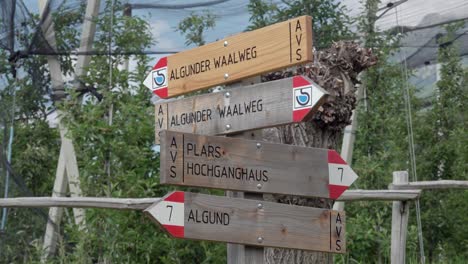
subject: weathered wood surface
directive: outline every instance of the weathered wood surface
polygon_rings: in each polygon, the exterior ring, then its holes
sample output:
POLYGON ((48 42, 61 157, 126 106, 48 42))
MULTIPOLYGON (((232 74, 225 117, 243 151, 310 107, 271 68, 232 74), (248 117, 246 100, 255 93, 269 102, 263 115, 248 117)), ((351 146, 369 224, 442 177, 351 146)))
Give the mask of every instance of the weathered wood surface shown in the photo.
POLYGON ((341 201, 405 201, 418 199, 423 191, 414 189, 412 190, 347 190, 336 200, 341 201))
POLYGON ((254 192, 285 194, 293 194, 302 196, 331 198, 336 199, 358 176, 345 164, 335 164, 330 161, 333 157, 340 157, 334 150, 303 147, 223 137, 206 136, 165 130, 161 134, 160 180, 161 184, 169 184, 254 192), (336 188, 342 192, 335 192, 336 188))
POLYGON ((123 198, 77 197, 20 197, 14 198, 0 199, 0 207, 16 207, 20 208, 49 207, 59 207, 82 208, 105 208, 110 209, 133 210, 143 210, 160 200, 160 198, 123 198))
MULTIPOLYGON (((391 264, 397 264, 406 263, 406 244, 409 213, 409 203, 404 201, 394 201, 392 207, 392 218, 391 241, 391 264)), ((404 184, 408 182, 408 172, 404 171, 393 172, 393 184, 404 184)))
POLYGON ((185 99, 155 104, 155 121, 156 127, 155 140, 156 144, 160 144, 160 131, 167 129, 173 131, 186 132, 207 135, 231 134, 243 131, 275 126, 304 121, 311 117, 326 100, 326 92, 306 77, 296 76, 290 78, 231 89, 220 92, 190 97, 185 99), (304 102, 299 103, 299 96, 306 98, 304 102))
POLYGON ((263 73, 303 63, 312 61, 312 19, 308 16, 303 16, 256 30, 235 35, 209 44, 160 59, 143 83, 162 99, 175 96, 222 84, 229 83, 263 73))
MULTIPOLYGON (((264 247, 260 247, 256 246, 239 244, 227 243, 226 247, 227 255, 227 264, 242 264, 246 263, 255 264, 264 264, 264 247)), ((232 191, 226 191, 225 193, 227 197, 241 198, 257 200, 263 200, 263 194, 257 193, 248 193, 232 191)), ((254 130, 252 131, 247 131, 238 133, 230 134, 230 137, 254 140, 260 140, 262 137, 262 130, 254 130)), ((256 76, 250 78, 241 80, 240 82, 231 84, 226 86, 226 89, 231 90, 235 90, 246 85, 252 85, 257 84, 261 82, 261 76, 256 76)))
MULTIPOLYGON (((117 198, 95 197, 18 197, 16 198, 12 198, 0 199, 0 207, 24 207, 28 208, 41 207, 59 207, 82 208, 99 208, 118 209, 141 210, 145 209, 162 198, 117 198)), ((400 201, 417 199, 422 191, 418 190, 404 190, 400 191, 390 190, 346 190, 338 200, 343 201, 362 201, 385 200, 400 201)))
MULTIPOLYGON (((69 186, 71 196, 81 196, 78 168, 76 162, 76 155, 74 149, 72 140, 67 137, 67 130, 61 120, 59 120, 59 127, 62 143, 59 160, 57 167, 56 176, 54 183, 53 195, 62 196, 66 190, 67 181, 69 186)), ((62 214, 62 208, 49 208, 49 221, 47 221, 44 239, 42 261, 54 253, 59 235, 59 230, 62 214)), ((59 57, 54 55, 49 55, 47 58, 52 86, 52 99, 55 101, 61 101, 66 97, 62 72, 59 57)), ((48 5, 49 1, 43 0, 39 0, 38 3, 41 16, 41 27, 44 35, 52 50, 56 49, 55 27, 53 22, 53 18, 50 12, 48 12, 48 5)), ((99 6, 99 1, 88 0, 85 16, 86 16, 88 21, 84 22, 83 29, 85 31, 94 24, 93 12, 98 10, 90 6, 95 5, 99 6)), ((73 208, 74 218, 76 224, 82 229, 85 227, 85 218, 83 210, 77 208, 73 208)), ((78 73, 82 69, 89 60, 80 59, 77 65, 78 73)), ((80 50, 91 46, 85 44, 84 46, 80 45, 80 50)), ((57 110, 57 115, 61 118, 61 111, 57 110)), ((90 39, 89 35, 81 39, 90 39)), ((91 41, 86 44, 93 44, 91 41)))
POLYGON ((290 248, 338 253, 346 253, 345 228, 345 216, 343 212, 317 208, 305 207, 253 200, 184 192, 174 192, 164 197, 161 201, 145 210, 147 214, 173 236, 181 238, 235 243, 260 246, 290 248))
POLYGON ((415 182, 401 183, 395 184, 397 183, 390 184, 389 188, 392 189, 402 190, 411 189, 468 189, 468 181, 454 180, 440 180, 436 181, 421 181, 415 182))

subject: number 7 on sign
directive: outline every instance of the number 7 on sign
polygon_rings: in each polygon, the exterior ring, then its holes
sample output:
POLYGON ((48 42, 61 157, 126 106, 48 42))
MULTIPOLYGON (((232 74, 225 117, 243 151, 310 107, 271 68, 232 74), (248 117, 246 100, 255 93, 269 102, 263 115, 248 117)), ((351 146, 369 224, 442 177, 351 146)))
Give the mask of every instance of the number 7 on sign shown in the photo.
POLYGON ((170 208, 169 221, 168 219, 169 223, 171 220, 173 208, 173 205, 166 205, 166 208, 170 208))
POLYGON ((329 183, 329 193, 331 199, 337 199, 357 178, 356 174, 350 167, 341 157, 336 151, 332 150, 328 150, 328 161, 329 183))
POLYGON ((184 197, 183 192, 174 192, 173 194, 167 197, 162 201, 158 203, 153 207, 149 210, 156 216, 158 222, 169 232, 176 237, 183 237, 184 233, 184 197))
POLYGON ((341 171, 341 175, 340 182, 344 181, 343 180, 343 174, 344 168, 340 167, 337 169, 341 171))

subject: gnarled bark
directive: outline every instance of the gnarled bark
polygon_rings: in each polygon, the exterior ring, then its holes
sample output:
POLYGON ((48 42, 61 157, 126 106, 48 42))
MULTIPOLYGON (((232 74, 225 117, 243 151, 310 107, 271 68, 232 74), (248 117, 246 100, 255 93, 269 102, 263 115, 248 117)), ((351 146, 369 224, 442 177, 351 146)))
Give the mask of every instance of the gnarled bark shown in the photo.
MULTIPOLYGON (((275 72, 262 77, 262 81, 269 81, 301 74, 310 78, 332 95, 329 99, 313 117, 311 121, 302 123, 267 129, 263 131, 264 141, 303 146, 335 149, 344 129, 350 122, 352 112, 356 104, 355 90, 358 83, 357 77, 360 72, 376 63, 376 58, 370 49, 363 48, 353 42, 339 42, 333 44, 331 48, 316 53, 316 58, 313 63, 300 67, 293 71, 275 72)), ((272 248, 265 248, 264 253, 265 264, 322 263, 332 262, 332 254, 299 250, 272 248)), ((288 195, 264 195, 265 200, 297 205, 324 208, 331 208, 333 202, 328 199, 314 199, 288 195)))

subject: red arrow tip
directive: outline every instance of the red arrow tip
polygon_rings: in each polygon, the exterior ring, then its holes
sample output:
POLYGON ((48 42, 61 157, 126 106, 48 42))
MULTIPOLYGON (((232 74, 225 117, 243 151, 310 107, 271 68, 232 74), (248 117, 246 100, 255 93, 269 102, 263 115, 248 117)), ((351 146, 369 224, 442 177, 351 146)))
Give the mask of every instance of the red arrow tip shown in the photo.
POLYGON ((164 57, 162 58, 157 62, 153 68, 154 69, 162 68, 167 66, 167 57, 164 57))
POLYGON ((184 226, 167 225, 163 225, 164 227, 173 237, 182 238, 184 237, 184 226))
POLYGON ((347 165, 347 164, 338 153, 334 150, 328 150, 328 163, 342 164, 347 165))
POLYGON ((165 198, 164 197, 164 201, 175 202, 183 203, 185 202, 184 197, 185 196, 183 191, 175 191, 170 194, 170 195, 165 198))
POLYGON ((293 86, 294 88, 304 86, 310 85, 311 83, 301 76, 294 76, 293 79, 293 86))
POLYGON ((306 108, 306 109, 297 110, 293 111, 293 121, 296 122, 302 122, 303 120, 307 115, 310 112, 310 108, 306 108))
POLYGON ((348 186, 344 186, 336 185, 329 184, 328 186, 329 190, 329 195, 330 199, 336 200, 339 197, 348 189, 348 186))
POLYGON ((164 99, 168 97, 168 88, 166 87, 162 88, 153 90, 153 93, 160 97, 160 98, 164 99))

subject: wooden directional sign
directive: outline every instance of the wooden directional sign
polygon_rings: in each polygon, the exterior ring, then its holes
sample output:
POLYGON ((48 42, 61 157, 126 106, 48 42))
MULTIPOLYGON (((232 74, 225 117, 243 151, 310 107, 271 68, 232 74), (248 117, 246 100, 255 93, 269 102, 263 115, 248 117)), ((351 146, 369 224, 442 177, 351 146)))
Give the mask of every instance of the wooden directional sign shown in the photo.
POLYGON ((269 143, 233 138, 198 135, 164 130, 161 134, 160 178, 161 184, 168 184, 214 188, 263 193, 291 194, 300 196, 317 197, 336 199, 356 180, 357 176, 336 151, 332 150, 269 143))
POLYGON ((261 246, 290 248, 337 253, 346 253, 345 226, 345 216, 344 212, 325 209, 282 204, 277 203, 225 197, 176 191, 169 194, 162 199, 145 210, 148 215, 159 224, 170 234, 174 237, 192 239, 216 241, 261 246))
POLYGON ((296 76, 290 78, 238 88, 221 92, 201 95, 175 101, 155 104, 156 126, 156 144, 160 144, 160 137, 159 132, 166 129, 173 131, 187 132, 208 135, 217 135, 275 126, 304 121, 313 115, 320 106, 325 102, 327 93, 305 76, 296 76))
POLYGON ((303 16, 253 31, 243 33, 193 49, 162 58, 157 62, 143 83, 157 95, 162 98, 167 98, 214 86, 239 80, 271 71, 307 62, 312 61, 312 21, 310 16, 303 16))

